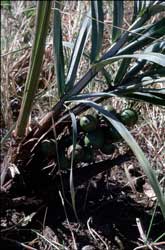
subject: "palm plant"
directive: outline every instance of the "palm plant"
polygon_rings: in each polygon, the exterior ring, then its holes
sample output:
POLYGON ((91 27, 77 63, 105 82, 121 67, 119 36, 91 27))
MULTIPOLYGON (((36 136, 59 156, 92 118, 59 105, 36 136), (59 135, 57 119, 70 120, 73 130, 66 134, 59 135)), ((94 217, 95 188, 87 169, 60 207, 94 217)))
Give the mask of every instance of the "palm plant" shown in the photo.
POLYGON ((56 147, 56 160, 59 164, 58 149, 60 142, 59 135, 63 133, 65 126, 71 129, 73 137, 72 141, 73 147, 71 158, 70 185, 73 204, 75 200, 74 193, 74 180, 73 167, 75 163, 74 159, 76 147, 76 143, 79 131, 76 120, 76 116, 81 114, 88 109, 93 108, 103 115, 126 142, 136 156, 156 195, 160 205, 164 219, 165 217, 165 199, 154 172, 141 149, 129 131, 112 111, 107 111, 101 104, 105 99, 110 101, 115 97, 126 98, 131 100, 147 102, 157 105, 164 105, 164 90, 151 87, 156 83, 162 83, 165 81, 164 74, 165 58, 164 54, 165 50, 165 43, 163 39, 165 34, 165 18, 160 16, 151 22, 153 16, 165 10, 165 4, 161 1, 134 1, 134 7, 132 23, 128 30, 123 30, 124 1, 111 1, 113 8, 113 24, 111 40, 111 46, 105 54, 101 55, 101 48, 103 43, 104 27, 104 20, 103 1, 89 1, 89 11, 82 21, 81 26, 72 50, 68 66, 65 59, 62 34, 61 11, 63 6, 61 2, 55 1, 53 28, 54 33, 53 38, 54 57, 56 74, 56 83, 58 90, 59 100, 51 110, 40 122, 38 127, 36 127, 25 136, 25 132, 29 115, 32 105, 37 87, 37 83, 41 66, 44 46, 51 5, 49 1, 38 1, 38 12, 36 26, 36 33, 32 53, 31 62, 21 109, 16 129, 16 140, 18 141, 19 147, 13 161, 19 167, 20 171, 29 160, 33 161, 35 153, 39 146, 46 138, 50 138, 51 132, 58 139, 55 141, 56 147), (102 92, 87 93, 86 87, 90 82, 100 72, 108 84, 102 88, 102 92), (76 82, 78 68, 84 55, 90 59, 91 67, 81 79, 76 82), (91 34, 91 50, 88 55, 84 52, 91 34), (111 74, 111 67, 114 62, 118 62, 117 70, 113 76, 111 74), (32 153, 26 155, 30 148, 32 153))

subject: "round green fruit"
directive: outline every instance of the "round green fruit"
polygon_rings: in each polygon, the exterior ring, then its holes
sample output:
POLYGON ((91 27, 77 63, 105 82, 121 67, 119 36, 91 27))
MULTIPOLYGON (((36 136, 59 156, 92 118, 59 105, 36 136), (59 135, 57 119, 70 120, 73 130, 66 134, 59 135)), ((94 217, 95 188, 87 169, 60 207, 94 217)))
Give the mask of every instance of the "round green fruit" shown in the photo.
POLYGON ((97 126, 97 122, 98 124, 96 117, 93 116, 89 114, 80 118, 80 125, 83 131, 88 132, 95 130, 97 126))
MULTIPOLYGON (((75 145, 74 156, 74 161, 78 162, 83 161, 84 155, 84 150, 82 146, 78 144, 75 145)), ((70 145, 67 151, 68 160, 69 159, 71 159, 74 147, 73 149, 73 145, 70 145)))
POLYGON ((120 119, 123 124, 128 126, 132 126, 137 122, 138 118, 137 112, 135 110, 131 109, 127 109, 123 110, 120 114, 120 119))
POLYGON ((104 142, 104 134, 102 130, 101 129, 97 129, 95 130, 87 133, 84 139, 84 142, 85 146, 91 146, 96 149, 99 148, 101 148, 103 146, 104 142))
MULTIPOLYGON (((109 105, 104 106, 104 109, 109 112, 111 112, 111 114, 112 114, 116 117, 118 118, 118 114, 114 108, 112 107, 114 106, 112 106, 108 104, 109 105)), ((104 123, 109 124, 108 118, 107 120, 105 116, 104 116, 100 113, 99 117, 100 121, 102 121, 104 123)))
MULTIPOLYGON (((114 109, 112 105, 108 104, 109 105, 102 106, 106 111, 113 112, 115 114, 116 114, 116 110, 114 109)), ((103 113, 98 112, 98 115, 102 118, 103 118, 105 117, 101 114, 103 113)))
POLYGON ((112 106, 108 104, 109 105, 104 106, 104 109, 115 114, 116 114, 116 110, 112 107, 114 106, 112 106))
POLYGON ((115 150, 116 147, 112 144, 106 144, 101 148, 101 152, 107 155, 113 154, 115 150))

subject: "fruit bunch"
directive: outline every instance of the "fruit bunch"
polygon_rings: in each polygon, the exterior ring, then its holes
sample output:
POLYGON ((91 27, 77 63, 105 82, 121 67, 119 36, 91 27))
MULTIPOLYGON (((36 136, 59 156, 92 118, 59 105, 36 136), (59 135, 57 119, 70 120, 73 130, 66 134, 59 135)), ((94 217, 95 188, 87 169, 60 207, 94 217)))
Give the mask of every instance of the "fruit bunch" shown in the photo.
MULTIPOLYGON (((59 161, 61 169, 65 169, 70 168, 72 155, 74 156, 74 163, 84 162, 85 163, 90 163, 94 161, 94 155, 95 151, 100 152, 104 154, 109 155, 113 154, 116 148, 115 143, 121 140, 122 138, 116 129, 110 124, 106 118, 99 113, 95 114, 88 114, 78 118, 78 124, 77 122, 78 129, 78 133, 77 144, 73 148, 72 138, 70 134, 61 139, 59 146, 59 161)), ((137 122, 138 118, 137 112, 133 109, 127 108, 118 113, 116 111, 112 106, 108 105, 103 108, 110 112, 120 120, 124 125, 129 126, 133 126, 137 122)), ((49 143, 47 141, 42 145, 45 152, 49 155, 54 155, 51 153, 53 146, 53 142, 49 143), (48 150, 46 146, 46 145, 48 145, 48 150)), ((55 153, 55 146, 54 151, 55 153)))

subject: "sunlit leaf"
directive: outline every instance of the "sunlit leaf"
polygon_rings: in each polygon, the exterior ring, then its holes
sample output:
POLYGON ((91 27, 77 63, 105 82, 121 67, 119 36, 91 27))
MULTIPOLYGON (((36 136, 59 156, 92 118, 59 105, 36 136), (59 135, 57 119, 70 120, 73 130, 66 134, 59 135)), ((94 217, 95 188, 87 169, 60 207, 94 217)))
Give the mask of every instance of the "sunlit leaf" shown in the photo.
POLYGON ((49 18, 51 11, 51 1, 38 1, 36 21, 35 31, 35 35, 32 48, 32 52, 29 69, 25 86, 21 108, 17 122, 16 127, 16 134, 19 138, 24 136, 29 117, 34 99, 37 90, 39 77, 42 64, 46 38, 48 29, 49 22, 49 18))
POLYGON ((77 75, 77 71, 81 57, 83 53, 91 28, 91 24, 90 13, 89 11, 86 17, 85 15, 83 22, 82 22, 80 30, 79 30, 77 38, 74 44, 74 46, 72 54, 70 61, 69 67, 66 80, 67 90, 72 89, 73 86, 77 75))
POLYGON ((93 67, 100 70, 105 66, 118 60, 125 58, 131 58, 142 59, 150 61, 160 65, 164 67, 165 67, 165 55, 159 53, 151 52, 149 53, 134 54, 130 55, 124 55, 112 57, 108 59, 101 61, 100 62, 93 65, 93 67))

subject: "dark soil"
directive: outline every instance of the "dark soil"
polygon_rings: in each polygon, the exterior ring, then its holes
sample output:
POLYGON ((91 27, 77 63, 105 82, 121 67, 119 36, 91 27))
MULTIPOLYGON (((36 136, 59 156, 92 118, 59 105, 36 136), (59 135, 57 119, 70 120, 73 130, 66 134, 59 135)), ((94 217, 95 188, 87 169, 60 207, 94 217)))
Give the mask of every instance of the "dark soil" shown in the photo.
MULTIPOLYGON (((147 232, 151 220, 151 216, 153 211, 149 204, 148 200, 142 192, 144 191, 133 193, 129 185, 126 185, 127 181, 124 170, 121 166, 110 167, 112 170, 106 170, 90 178, 90 171, 86 171, 87 181, 83 179, 85 167, 74 172, 76 197, 76 209, 78 222, 72 208, 69 187, 69 173, 62 174, 63 189, 61 185, 61 175, 55 178, 44 178, 39 172, 37 165, 36 170, 15 178, 13 186, 8 193, 1 191, 0 198, 1 196, 1 249, 26 249, 30 246, 34 249, 75 249, 74 240, 76 245, 77 249, 87 250, 98 249, 110 249, 117 250, 122 249, 131 250, 143 243, 139 240, 140 236, 136 221, 138 217, 143 225, 144 232, 147 232), (50 242, 54 242, 55 247, 51 246, 50 242), (38 236, 36 232, 38 232, 44 237, 38 236), (60 243, 63 247, 55 243, 60 243)), ((149 236, 150 243, 164 233, 164 223, 160 211, 157 209, 149 236)), ((103 162, 102 166, 109 163, 107 161, 103 162)), ((165 249, 161 245, 159 249, 165 249)), ((96 162, 96 167, 100 166, 96 162)))

